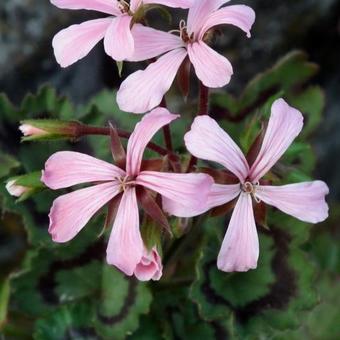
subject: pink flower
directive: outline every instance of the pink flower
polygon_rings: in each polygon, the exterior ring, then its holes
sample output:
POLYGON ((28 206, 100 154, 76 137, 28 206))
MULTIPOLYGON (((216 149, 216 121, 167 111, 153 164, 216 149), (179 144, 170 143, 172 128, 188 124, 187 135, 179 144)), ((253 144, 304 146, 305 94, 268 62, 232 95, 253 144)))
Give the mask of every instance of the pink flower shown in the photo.
MULTIPOLYGON (((204 206, 213 182, 210 176, 202 174, 188 174, 166 173, 151 171, 141 171, 142 158, 145 148, 155 133, 163 126, 178 118, 178 116, 170 113, 165 109, 159 108, 146 115, 136 127, 128 142, 126 160, 126 166, 124 170, 114 165, 81 153, 73 152, 59 152, 51 156, 46 163, 41 180, 51 189, 60 189, 89 182, 96 183, 95 185, 66 194, 57 198, 54 202, 49 215, 50 219, 49 231, 55 242, 67 242, 76 236, 100 208, 119 195, 120 201, 111 233, 107 250, 107 262, 117 267, 127 275, 132 276, 137 270, 137 275, 146 277, 148 270, 155 273, 161 270, 155 253, 149 254, 145 253, 143 241, 140 232, 140 223, 136 192, 137 187, 141 187, 158 193, 168 199, 181 202, 185 205, 188 211, 194 211, 204 206), (152 269, 157 267, 157 271, 152 269)), ((156 273, 151 277, 157 277, 156 273)))
POLYGON ((155 4, 159 4, 174 7, 186 8, 190 7, 192 0, 131 0, 130 2, 123 0, 50 0, 52 4, 60 8, 73 10, 82 9, 99 11, 110 15, 108 18, 103 18, 87 21, 81 24, 71 26, 59 32, 53 39, 53 46, 55 55, 58 63, 63 67, 67 67, 86 56, 100 40, 104 39, 105 52, 115 60, 121 61, 132 56, 134 52, 135 38, 133 32, 137 32, 144 27, 139 24, 134 25, 134 15, 142 5, 155 4))
POLYGON ((28 124, 24 124, 20 125, 19 129, 23 134, 23 135, 27 137, 30 136, 42 136, 47 134, 48 133, 44 130, 28 124))
MULTIPOLYGON (((328 216, 328 206, 324 198, 330 191, 324 182, 318 181, 280 186, 261 185, 261 179, 274 165, 278 161, 301 131, 303 126, 303 117, 301 113, 287 104, 282 98, 274 102, 271 115, 262 146, 254 163, 249 166, 242 152, 225 131, 221 129, 215 121, 208 116, 201 116, 196 118, 192 126, 191 131, 186 134, 185 141, 188 150, 195 156, 202 159, 219 163, 233 173, 239 180, 240 184, 230 185, 214 185, 209 200, 209 208, 224 204, 238 197, 218 258, 217 264, 219 269, 226 272, 237 271, 245 271, 256 268, 259 254, 259 244, 253 210, 253 203, 262 201, 277 208, 286 213, 306 222, 317 223, 325 220, 328 216)), ((175 215, 185 208, 171 202, 164 208, 175 215)))
POLYGON ((6 187, 6 189, 10 195, 17 197, 20 197, 29 191, 31 189, 28 187, 26 187, 16 184, 16 180, 15 179, 7 182, 6 187))
POLYGON ((138 280, 143 281, 147 281, 152 280, 157 281, 161 278, 162 274, 162 269, 163 269, 160 256, 159 255, 155 247, 149 251, 144 247, 143 256, 141 260, 137 265, 134 271, 134 275, 136 276, 138 280))
POLYGON ((148 28, 144 28, 135 33, 136 42, 134 55, 128 60, 136 61, 147 59, 170 51, 162 56, 155 62, 151 64, 143 71, 138 71, 129 76, 122 84, 117 95, 117 101, 121 109, 128 112, 144 113, 159 105, 164 95, 169 89, 183 61, 188 56, 195 70, 197 76, 205 86, 212 88, 222 87, 229 83, 233 72, 232 66, 227 59, 210 48, 206 43, 208 37, 207 32, 216 25, 231 24, 243 29, 250 38, 250 30, 255 20, 255 13, 250 7, 242 5, 236 5, 220 8, 228 0, 196 0, 194 4, 189 10, 187 25, 181 22, 180 37, 148 28))

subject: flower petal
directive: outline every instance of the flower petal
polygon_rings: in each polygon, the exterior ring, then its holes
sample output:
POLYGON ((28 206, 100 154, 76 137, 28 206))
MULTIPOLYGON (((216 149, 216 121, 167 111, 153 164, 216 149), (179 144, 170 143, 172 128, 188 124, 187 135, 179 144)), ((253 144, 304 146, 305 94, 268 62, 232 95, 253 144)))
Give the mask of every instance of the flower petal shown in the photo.
POLYGON ((121 15, 121 11, 119 9, 117 1, 107 0, 50 0, 51 3, 56 6, 63 9, 81 10, 82 9, 99 11, 105 13, 116 16, 121 15))
POLYGON ((116 266, 120 270, 129 276, 132 276, 136 267, 141 260, 142 259, 144 246, 139 227, 139 215, 137 202, 135 188, 126 189, 119 206, 107 248, 107 260, 108 264, 116 266))
POLYGON ((200 31, 206 20, 209 15, 220 7, 225 3, 229 2, 231 0, 196 0, 193 6, 189 9, 187 26, 189 35, 193 33, 195 38, 197 38, 200 31))
POLYGON ((135 42, 135 46, 133 55, 127 60, 132 61, 141 61, 151 59, 165 53, 169 51, 180 47, 184 47, 184 42, 176 35, 165 32, 141 25, 142 24, 134 24, 132 30, 132 34, 135 42))
POLYGON ((132 17, 128 15, 124 15, 113 19, 105 35, 104 40, 104 46, 106 54, 110 56, 117 61, 122 61, 132 56, 134 51, 134 39, 130 28, 132 17))
POLYGON ((190 212, 194 213, 199 210, 206 208, 208 197, 213 181, 210 176, 203 174, 186 174, 166 173, 147 171, 145 171, 140 173, 136 180, 136 185, 141 185, 158 193, 164 197, 185 206, 187 210, 186 213, 191 216, 190 212))
POLYGON ((256 182, 266 174, 282 156, 301 131, 303 126, 303 116, 299 111, 291 107, 282 99, 278 99, 272 104, 271 115, 261 149, 250 171, 250 179, 254 182, 256 182))
POLYGON ((221 164, 234 174, 243 182, 248 177, 249 166, 241 150, 225 131, 219 126, 215 120, 206 115, 195 118, 190 130, 184 137, 186 146, 190 153, 192 153, 195 157, 210 161, 213 161, 221 164))
POLYGON ((232 271, 244 272, 256 268, 259 255, 259 243, 257 231, 254 218, 252 203, 252 199, 250 195, 245 193, 241 193, 233 213, 220 251, 218 256, 217 265, 220 270, 227 272, 234 272, 232 271))
POLYGON ((163 108, 157 108, 148 114, 144 116, 142 120, 137 124, 134 131, 130 137, 128 142, 127 151, 127 167, 126 165, 127 174, 133 176, 137 175, 139 173, 145 148, 157 131, 163 127, 179 117, 179 115, 175 115, 170 113, 167 109, 163 108))
POLYGON ((50 188, 55 190, 57 189, 66 188, 77 184, 101 181, 112 181, 116 178, 125 176, 125 172, 112 164, 106 162, 87 155, 82 153, 65 151, 67 152, 58 152, 52 155, 47 161, 41 179, 44 184, 50 188))
POLYGON ((54 53, 57 61, 62 67, 67 67, 85 57, 94 47, 100 40, 104 38, 105 33, 112 21, 112 18, 107 18, 103 19, 98 19, 87 21, 78 25, 74 25, 62 30, 54 36, 52 44, 54 49, 54 53))
POLYGON ((157 4, 166 6, 174 8, 180 8, 185 9, 190 8, 193 4, 195 0, 142 0, 143 4, 157 4))
POLYGON ((145 2, 144 0, 130 0, 130 9, 132 12, 136 12, 143 2, 144 4, 145 2))
POLYGON ((242 5, 234 5, 232 6, 228 6, 212 13, 208 16, 199 34, 199 39, 203 39, 204 34, 210 29, 215 26, 220 25, 227 24, 231 24, 238 27, 246 33, 249 38, 251 36, 250 32, 251 28, 255 21, 256 16, 254 10, 248 6, 242 5))
POLYGON ((328 216, 328 205, 324 197, 329 193, 329 189, 325 183, 321 181, 314 181, 312 182, 307 182, 282 186, 259 186, 256 190, 256 196, 267 204, 271 205, 292 216, 308 223, 318 223, 324 221, 328 216))
POLYGON ((194 67, 197 77, 202 81, 205 86, 213 88, 217 88, 222 87, 228 84, 233 74, 233 70, 232 66, 228 60, 223 56, 219 54, 203 42, 201 41, 188 45, 188 52, 190 60, 194 67))
POLYGON ((117 94, 117 102, 121 110, 128 112, 139 113, 144 113, 159 105, 165 93, 169 90, 179 68, 187 54, 186 49, 180 48, 169 52, 150 65, 143 71, 138 71, 129 76, 122 84, 117 94))
POLYGON ((108 202, 120 192, 119 184, 112 182, 110 182, 75 191, 71 193, 60 196, 54 201, 49 215, 50 221, 49 232, 52 236, 53 241, 60 243, 66 242, 74 238, 87 223, 94 214, 104 205, 108 202))
POLYGON ((30 188, 19 185, 16 184, 16 180, 12 180, 8 181, 5 187, 9 194, 16 197, 20 197, 28 191, 30 190, 28 189, 30 188))
POLYGON ((134 274, 138 280, 143 281, 147 281, 152 280, 157 281, 161 278, 163 266, 162 267, 161 259, 158 253, 155 247, 150 251, 144 248, 143 256, 141 260, 138 264, 135 269, 134 274))
POLYGON ((183 217, 191 217, 201 215, 209 210, 214 207, 220 206, 231 201, 235 198, 240 194, 240 184, 231 185, 227 185, 213 184, 210 192, 208 196, 208 199, 205 205, 202 209, 194 210, 190 210, 184 205, 177 201, 166 199, 168 198, 163 197, 163 207, 164 211, 171 215, 183 217))

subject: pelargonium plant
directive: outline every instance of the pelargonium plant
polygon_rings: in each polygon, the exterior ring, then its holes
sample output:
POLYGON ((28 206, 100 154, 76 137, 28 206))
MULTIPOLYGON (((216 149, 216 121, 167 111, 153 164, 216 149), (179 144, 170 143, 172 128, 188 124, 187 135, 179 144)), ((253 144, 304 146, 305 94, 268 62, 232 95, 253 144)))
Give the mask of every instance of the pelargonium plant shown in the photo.
MULTIPOLYGON (((109 136, 113 160, 112 164, 78 152, 62 151, 51 155, 41 173, 41 181, 48 189, 57 190, 87 183, 92 185, 58 197, 51 208, 49 232, 54 242, 67 242, 74 238, 103 206, 109 206, 105 227, 111 229, 107 250, 107 265, 113 265, 129 276, 134 275, 140 280, 161 280, 163 243, 171 241, 173 231, 168 219, 173 216, 188 220, 192 217, 207 214, 214 208, 230 202, 234 208, 217 261, 218 268, 224 272, 256 270, 259 253, 259 243, 253 207, 265 203, 306 222, 317 223, 327 219, 328 209, 325 197, 328 193, 327 185, 320 181, 274 186, 266 175, 280 159, 303 128, 303 114, 289 105, 284 99, 277 99, 272 105, 270 118, 264 132, 255 140, 255 154, 250 162, 240 148, 210 115, 215 113, 209 109, 209 90, 226 86, 231 81, 234 71, 228 59, 217 52, 210 45, 217 30, 225 29, 221 25, 233 25, 246 32, 248 39, 255 20, 255 13, 250 7, 243 5, 224 5, 229 1, 213 0, 149 0, 145 1, 105 0, 51 0, 52 5, 65 9, 85 9, 107 13, 109 17, 90 21, 64 29, 53 38, 55 58, 62 67, 67 67, 86 56, 100 40, 104 39, 105 52, 116 62, 148 61, 146 69, 135 72, 123 80, 116 99, 121 110, 145 115, 132 132, 122 131, 112 125, 106 128, 87 126, 78 122, 24 121, 20 128, 27 140, 59 138, 78 138, 85 135, 102 134, 109 136), (199 83, 199 107, 191 128, 184 137, 183 143, 191 155, 190 160, 179 156, 173 148, 171 137, 171 121, 182 119, 181 115, 170 113, 166 106, 165 96, 179 72, 186 73, 180 80, 186 83, 190 81, 190 64, 199 83), (163 32, 149 26, 145 15, 155 4, 188 10, 188 18, 180 21, 179 29, 163 32), (141 225, 147 220, 159 230, 150 238, 150 233, 141 234, 141 225), (150 141, 160 128, 164 133, 164 147, 150 141), (162 156, 152 160, 143 158, 145 147, 162 156), (197 164, 198 158, 210 162, 202 171, 197 164), (129 138, 126 153, 120 141, 120 137, 129 138), (211 162, 218 162, 226 171, 216 169, 211 162), (228 177, 227 183, 220 178, 228 177)), ((6 186, 11 195, 20 196, 28 191, 11 178, 6 186)))
MULTIPOLYGON (((271 226, 266 217, 271 208, 308 223, 323 222, 328 216, 328 206, 325 200, 329 187, 322 181, 304 181, 297 183, 280 182, 280 176, 276 169, 277 164, 284 164, 283 156, 303 129, 305 115, 279 95, 269 97, 254 115, 255 123, 260 114, 270 111, 270 118, 261 118, 262 127, 256 135, 253 128, 248 150, 242 150, 239 142, 230 137, 235 133, 218 121, 218 114, 209 103, 210 94, 226 86, 238 73, 226 57, 214 50, 214 39, 218 33, 228 31, 228 25, 239 27, 250 39, 255 17, 253 9, 244 5, 229 5, 227 0, 51 0, 52 4, 62 9, 98 11, 109 16, 68 27, 54 36, 53 45, 56 61, 65 68, 85 57, 103 39, 106 54, 112 58, 112 62, 126 63, 145 61, 147 66, 123 79, 116 96, 112 93, 112 101, 116 100, 122 113, 122 121, 129 114, 144 114, 132 131, 122 130, 113 120, 105 126, 88 125, 78 120, 27 119, 19 125, 25 142, 68 139, 77 142, 80 138, 107 136, 106 147, 112 155, 112 162, 88 154, 66 150, 56 152, 46 159, 45 167, 33 175, 29 174, 8 179, 6 188, 11 195, 25 199, 43 191, 54 191, 77 186, 74 190, 61 193, 54 201, 49 214, 50 226, 44 233, 49 233, 53 242, 67 244, 78 235, 94 216, 105 211, 105 220, 102 233, 97 237, 106 240, 106 266, 113 266, 127 276, 135 276, 139 281, 159 280, 168 282, 176 274, 177 266, 173 259, 186 256, 185 247, 195 247, 199 242, 195 235, 221 227, 210 218, 207 227, 202 225, 209 216, 223 216, 226 227, 225 238, 215 245, 220 249, 214 264, 226 277, 232 272, 256 271, 261 256, 258 230, 270 232, 271 226), (147 15, 150 10, 160 10, 169 12, 171 7, 188 11, 187 18, 181 20, 179 25, 166 32, 154 28, 147 15), (189 114, 180 112, 172 113, 173 102, 165 97, 170 88, 176 88, 174 81, 176 77, 185 100, 189 95, 197 101, 199 107, 189 114), (172 128, 175 121, 183 126, 186 133, 179 147, 174 147, 172 128), (163 131, 163 142, 152 142, 153 138, 159 130, 163 131), (190 90, 193 75, 198 84, 190 90), (128 139, 127 146, 122 141, 128 139)), ((248 136, 247 125, 243 126, 241 135, 248 136)))

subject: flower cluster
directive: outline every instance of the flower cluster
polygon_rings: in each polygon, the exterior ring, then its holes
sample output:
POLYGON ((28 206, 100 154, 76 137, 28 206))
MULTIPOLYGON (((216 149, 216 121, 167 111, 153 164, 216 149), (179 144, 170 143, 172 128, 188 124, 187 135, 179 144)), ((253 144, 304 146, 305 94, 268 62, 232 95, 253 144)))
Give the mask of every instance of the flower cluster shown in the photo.
MULTIPOLYGON (((254 213, 254 205, 266 203, 300 220, 312 223, 323 221, 328 215, 328 207, 324 197, 328 194, 327 185, 320 181, 274 186, 263 178, 280 159, 303 128, 303 115, 281 99, 274 101, 266 131, 254 161, 247 160, 239 147, 207 112, 200 112, 184 138, 187 149, 194 159, 219 163, 230 173, 231 183, 221 183, 207 173, 198 173, 195 167, 169 166, 174 150, 165 150, 167 167, 156 161, 154 163, 143 160, 144 151, 158 130, 168 128, 169 124, 180 117, 159 106, 182 65, 191 65, 203 88, 219 88, 229 84, 234 70, 229 60, 209 47, 215 28, 225 24, 237 26, 250 37, 250 31, 255 20, 255 13, 250 7, 243 5, 224 6, 229 0, 50 0, 55 6, 65 9, 83 9, 99 11, 110 17, 92 20, 65 29, 58 33, 52 41, 57 62, 63 67, 69 66, 87 55, 100 40, 104 39, 105 52, 116 61, 150 61, 147 67, 132 74, 123 81, 117 93, 117 102, 121 110, 134 113, 146 113, 129 138, 126 152, 119 142, 117 131, 111 127, 112 152, 116 161, 114 165, 81 153, 64 151, 54 154, 47 160, 41 179, 45 186, 54 190, 90 183, 91 185, 60 196, 54 202, 50 212, 49 232, 55 242, 67 242, 76 236, 102 207, 108 204, 112 208, 108 221, 113 225, 107 248, 107 262, 115 266, 129 276, 134 275, 140 280, 159 280, 162 274, 161 247, 161 236, 150 245, 150 240, 144 239, 140 230, 140 210, 158 225, 172 233, 166 215, 189 218, 206 213, 212 208, 232 202, 234 209, 217 261, 218 268, 224 272, 245 271, 256 268, 259 255, 259 243, 254 213), (145 15, 155 4, 176 8, 188 9, 187 21, 181 19, 179 29, 168 32, 160 31, 146 25, 145 15)), ((53 135, 78 137, 78 125, 47 126, 24 122, 20 129, 30 138, 53 135)), ((7 188, 13 195, 19 195, 24 190, 10 181, 7 188)))

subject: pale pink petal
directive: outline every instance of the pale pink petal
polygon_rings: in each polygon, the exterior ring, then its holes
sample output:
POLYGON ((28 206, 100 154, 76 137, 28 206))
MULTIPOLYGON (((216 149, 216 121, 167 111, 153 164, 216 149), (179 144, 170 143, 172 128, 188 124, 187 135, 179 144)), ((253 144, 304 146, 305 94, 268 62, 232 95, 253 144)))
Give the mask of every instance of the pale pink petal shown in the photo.
POLYGON ((231 272, 235 271, 240 272, 244 272, 256 268, 259 255, 259 242, 253 211, 251 194, 241 193, 233 213, 219 253, 217 263, 218 269, 227 272, 231 272))
POLYGON ((151 59, 179 47, 184 47, 184 42, 179 36, 144 26, 140 24, 135 24, 132 29, 132 33, 135 43, 134 52, 132 56, 127 60, 132 61, 141 61, 151 59))
POLYGON ((6 189, 10 195, 17 197, 19 197, 21 196, 30 190, 28 187, 20 186, 22 185, 17 185, 15 180, 9 180, 6 185, 6 189))
POLYGON ((82 153, 65 151, 67 152, 58 152, 52 155, 47 161, 41 179, 44 184, 50 188, 55 190, 57 189, 66 188, 77 184, 101 181, 112 181, 119 177, 125 177, 125 172, 112 164, 106 162, 87 155, 82 153))
POLYGON ((217 88, 222 87, 228 84, 233 74, 233 69, 230 63, 226 58, 219 54, 203 42, 202 41, 189 44, 187 48, 190 60, 194 67, 197 76, 202 82, 206 87, 217 88))
POLYGON ((242 5, 234 5, 232 6, 228 6, 212 13, 208 16, 199 34, 199 39, 203 39, 205 33, 214 26, 226 24, 230 24, 238 27, 246 33, 249 38, 251 36, 250 31, 255 21, 256 16, 254 10, 248 6, 242 5))
POLYGON ((140 0, 144 3, 142 4, 157 4, 167 6, 167 7, 178 8, 186 9, 191 7, 195 1, 196 0, 140 0))
POLYGON ((136 267, 141 260, 142 259, 144 246, 139 227, 140 225, 138 208, 135 188, 129 188, 124 194, 120 203, 110 237, 107 249, 107 263, 113 265, 129 276, 133 275, 136 267))
POLYGON ((60 243, 66 242, 74 238, 82 229, 96 212, 120 192, 119 184, 112 182, 110 182, 78 190, 71 193, 60 196, 54 201, 49 215, 50 221, 49 232, 52 236, 53 241, 60 243))
POLYGON ((148 114, 144 116, 142 120, 137 124, 134 131, 130 137, 128 142, 127 151, 127 158, 126 171, 128 175, 133 176, 137 175, 139 173, 143 156, 144 151, 147 145, 158 130, 164 126, 168 124, 179 117, 179 115, 175 115, 170 113, 167 109, 161 108, 157 108, 148 114))
POLYGON ((253 182, 257 182, 261 178, 269 171, 282 156, 292 143, 301 131, 303 126, 303 116, 299 111, 291 107, 282 99, 278 99, 274 103, 271 110, 271 115, 263 143, 259 153, 250 171, 250 178, 253 182))
POLYGON ((186 146, 190 153, 196 157, 204 160, 213 161, 221 164, 239 178, 242 183, 247 178, 249 170, 248 164, 241 150, 226 132, 219 126, 215 120, 206 115, 195 118, 190 130, 184 137, 186 146))
POLYGON ((36 127, 29 124, 23 124, 19 126, 19 130, 21 131, 24 136, 42 136, 48 134, 48 132, 39 128, 36 127))
POLYGON ((162 199, 164 211, 171 215, 183 217, 191 217, 200 215, 206 212, 214 207, 220 206, 231 201, 237 197, 240 193, 240 184, 230 185, 213 184, 210 192, 208 196, 208 200, 203 208, 189 211, 187 207, 179 202, 178 201, 170 200, 164 197, 162 199))
POLYGON ((145 2, 144 0, 130 0, 130 9, 132 12, 136 12, 143 2, 144 4, 145 2))
POLYGON ((209 15, 220 7, 225 3, 229 2, 229 0, 196 0, 191 8, 189 9, 187 27, 188 25, 188 32, 190 36, 194 32, 194 38, 197 38, 202 27, 205 23, 209 15))
POLYGON ((49 0, 52 4, 60 8, 65 9, 79 10, 84 9, 89 10, 93 10, 117 16, 121 14, 121 12, 119 9, 117 1, 109 0, 49 0))
POLYGON ((161 278, 162 274, 163 267, 161 261, 161 259, 155 247, 149 252, 145 247, 143 252, 143 256, 141 260, 137 265, 135 269, 134 274, 138 280, 143 281, 147 281, 152 280, 157 281, 161 278))
POLYGON ((112 18, 106 18, 102 19, 98 19, 87 21, 81 24, 71 26, 57 33, 53 39, 52 46, 53 44, 54 52, 57 62, 63 67, 67 67, 88 55, 88 54, 100 40, 104 38, 105 33, 112 21, 112 18))
POLYGON ((104 46, 106 54, 107 54, 117 61, 121 61, 131 57, 134 51, 134 39, 132 35, 130 27, 132 19, 132 17, 128 15, 124 15, 113 19, 105 35, 104 42, 104 46))
POLYGON ((168 173, 145 171, 140 173, 136 180, 136 184, 143 186, 160 194, 167 199, 175 201, 185 206, 190 216, 190 212, 195 212, 206 207, 210 190, 214 180, 209 176, 204 174, 186 174, 168 173))
POLYGON ((314 181, 312 182, 307 182, 282 186, 259 186, 256 190, 256 196, 261 200, 268 204, 273 206, 286 213, 306 222, 313 223, 318 223, 324 221, 328 216, 328 205, 324 197, 330 192, 327 186, 323 181, 314 181))
POLYGON ((150 65, 143 71, 138 71, 129 76, 122 84, 117 94, 117 102, 121 110, 128 112, 139 113, 144 113, 159 105, 164 95, 168 91, 172 84, 179 68, 187 54, 186 49, 180 48, 169 52, 150 65))

